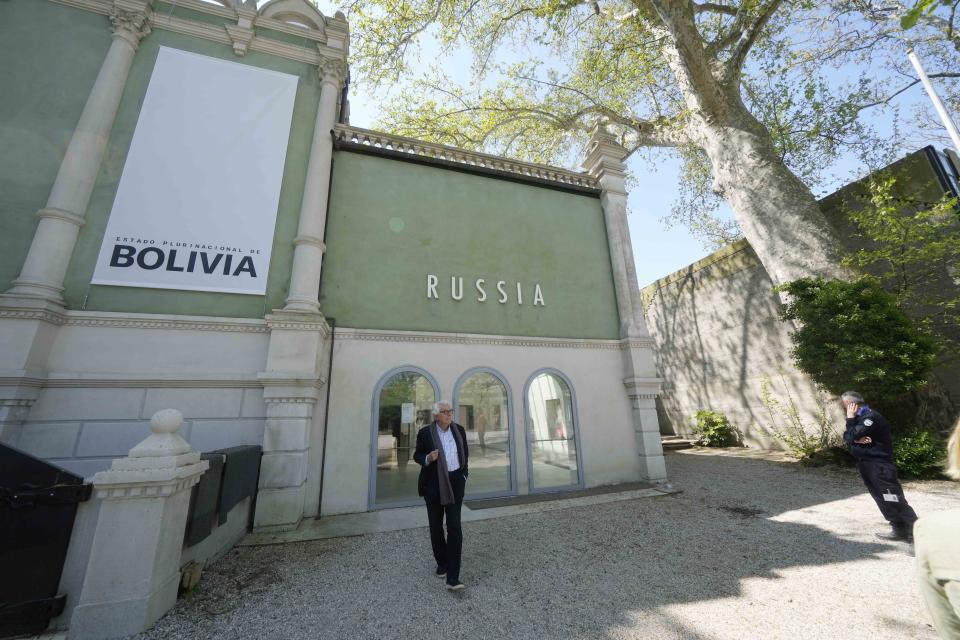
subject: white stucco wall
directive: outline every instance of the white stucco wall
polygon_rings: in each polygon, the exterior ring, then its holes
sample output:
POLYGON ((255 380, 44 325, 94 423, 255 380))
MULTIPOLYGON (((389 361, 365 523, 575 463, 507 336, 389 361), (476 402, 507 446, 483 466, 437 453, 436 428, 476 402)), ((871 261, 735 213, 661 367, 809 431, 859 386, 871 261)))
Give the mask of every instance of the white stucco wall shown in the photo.
POLYGON ((514 464, 517 468, 518 493, 527 493, 527 451, 525 446, 523 389, 533 373, 544 368, 559 370, 571 381, 575 398, 576 425, 580 432, 580 463, 586 487, 641 480, 629 400, 623 387, 623 363, 618 341, 545 339, 432 333, 374 331, 339 328, 335 331, 334 358, 327 435, 326 466, 321 515, 366 511, 369 507, 370 473, 375 445, 372 441, 374 393, 378 382, 388 371, 408 364, 428 371, 439 384, 441 398, 453 400, 455 382, 468 368, 488 367, 501 373, 513 394, 510 399, 514 433, 514 464))

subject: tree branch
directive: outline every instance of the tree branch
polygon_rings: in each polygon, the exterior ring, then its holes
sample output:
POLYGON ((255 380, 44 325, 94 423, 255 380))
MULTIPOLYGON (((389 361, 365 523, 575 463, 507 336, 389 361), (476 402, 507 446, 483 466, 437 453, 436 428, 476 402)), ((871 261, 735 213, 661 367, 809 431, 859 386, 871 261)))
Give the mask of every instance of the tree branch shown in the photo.
POLYGON ((738 8, 731 6, 723 5, 711 2, 707 2, 699 4, 694 4, 694 14, 709 13, 719 13, 734 16, 736 16, 738 12, 738 8))
POLYGON ((782 4, 784 0, 771 0, 760 12, 754 20, 741 34, 727 64, 727 74, 732 77, 739 74, 747 56, 760 34, 766 26, 770 19, 782 4))

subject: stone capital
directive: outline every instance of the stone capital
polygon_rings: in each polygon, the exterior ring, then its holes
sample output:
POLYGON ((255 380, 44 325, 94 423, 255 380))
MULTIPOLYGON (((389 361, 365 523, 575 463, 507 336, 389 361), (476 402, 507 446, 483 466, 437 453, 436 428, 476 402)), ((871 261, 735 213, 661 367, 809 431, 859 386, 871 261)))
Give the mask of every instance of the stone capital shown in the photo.
POLYGON ((337 58, 333 58, 325 57, 321 49, 321 58, 318 67, 318 73, 322 84, 327 84, 332 85, 339 91, 342 87, 347 71, 347 66, 344 60, 337 58))
POLYGON ((130 3, 123 3, 118 0, 114 3, 109 16, 114 37, 126 41, 135 51, 138 47, 139 43, 151 30, 149 22, 149 6, 145 4, 140 8, 130 3))

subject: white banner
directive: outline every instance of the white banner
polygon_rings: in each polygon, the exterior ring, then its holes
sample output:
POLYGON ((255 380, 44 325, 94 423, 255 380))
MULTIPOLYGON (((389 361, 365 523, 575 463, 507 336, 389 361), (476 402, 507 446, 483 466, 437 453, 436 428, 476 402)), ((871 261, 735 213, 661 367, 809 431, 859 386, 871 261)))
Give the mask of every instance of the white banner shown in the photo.
POLYGON ((123 171, 92 280, 94 284, 264 295, 298 77, 164 47, 160 48, 123 171))

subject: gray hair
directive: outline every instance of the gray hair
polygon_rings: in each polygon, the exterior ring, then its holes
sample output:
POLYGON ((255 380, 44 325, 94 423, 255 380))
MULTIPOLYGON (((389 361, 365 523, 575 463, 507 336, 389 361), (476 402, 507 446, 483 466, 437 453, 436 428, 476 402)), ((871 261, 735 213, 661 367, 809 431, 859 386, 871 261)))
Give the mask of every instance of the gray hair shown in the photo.
POLYGON ((858 404, 864 404, 865 402, 864 398, 860 393, 853 391, 846 391, 841 395, 841 399, 845 402, 853 403, 858 404))
POLYGON ((436 417, 435 416, 440 413, 441 409, 441 405, 445 405, 452 409, 452 405, 449 401, 443 400, 439 401, 434 403, 431 407, 432 416, 436 417))

